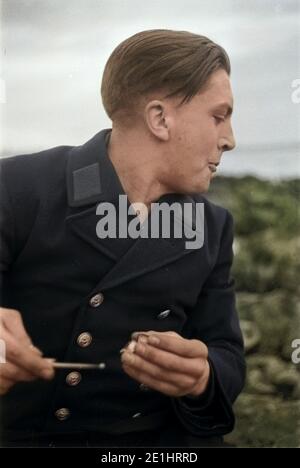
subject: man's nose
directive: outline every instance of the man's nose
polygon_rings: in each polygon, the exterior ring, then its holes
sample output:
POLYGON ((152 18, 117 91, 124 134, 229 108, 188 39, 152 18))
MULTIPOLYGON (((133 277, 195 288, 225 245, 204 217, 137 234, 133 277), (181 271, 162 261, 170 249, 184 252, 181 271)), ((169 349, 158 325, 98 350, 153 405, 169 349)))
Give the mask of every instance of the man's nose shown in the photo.
POLYGON ((236 145, 236 143, 232 128, 231 125, 226 133, 226 134, 221 137, 219 143, 220 148, 223 152, 225 151, 229 151, 234 149, 236 145))

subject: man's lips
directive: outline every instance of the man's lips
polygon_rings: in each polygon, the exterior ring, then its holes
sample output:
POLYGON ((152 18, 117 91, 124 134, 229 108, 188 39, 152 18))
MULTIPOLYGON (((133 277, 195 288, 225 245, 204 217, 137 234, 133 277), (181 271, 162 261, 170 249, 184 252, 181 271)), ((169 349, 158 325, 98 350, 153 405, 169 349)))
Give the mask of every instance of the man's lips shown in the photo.
POLYGON ((208 167, 209 165, 209 170, 210 168, 211 172, 215 173, 217 171, 217 167, 219 164, 219 162, 209 162, 208 167))

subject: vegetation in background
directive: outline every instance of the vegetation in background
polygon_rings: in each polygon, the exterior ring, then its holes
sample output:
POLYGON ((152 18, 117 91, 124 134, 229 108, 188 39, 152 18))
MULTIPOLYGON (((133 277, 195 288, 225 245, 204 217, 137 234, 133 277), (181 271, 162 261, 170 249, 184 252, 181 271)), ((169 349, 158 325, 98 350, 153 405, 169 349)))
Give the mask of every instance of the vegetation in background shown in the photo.
POLYGON ((300 198, 300 180, 279 181, 277 182, 265 181, 248 176, 242 178, 220 177, 215 179, 208 197, 213 201, 229 209, 233 215, 235 222, 234 260, 233 273, 236 282, 237 302, 246 348, 248 370, 246 388, 235 404, 235 411, 237 419, 236 430, 225 439, 230 445, 241 447, 300 447, 300 365, 292 364, 291 357, 293 350, 291 346, 292 340, 300 338, 300 264, 299 260, 300 230, 299 202, 300 198))

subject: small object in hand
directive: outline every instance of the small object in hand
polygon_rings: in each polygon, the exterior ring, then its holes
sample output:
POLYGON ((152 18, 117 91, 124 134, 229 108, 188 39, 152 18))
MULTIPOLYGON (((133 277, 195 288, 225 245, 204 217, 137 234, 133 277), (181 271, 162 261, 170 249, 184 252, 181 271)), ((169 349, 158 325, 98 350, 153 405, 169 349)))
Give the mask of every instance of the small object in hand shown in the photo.
POLYGON ((137 343, 135 340, 133 340, 129 343, 128 348, 128 350, 133 353, 135 352, 135 350, 137 343))
POLYGON ((105 363, 91 364, 87 363, 59 362, 54 362, 53 365, 54 368, 67 369, 99 369, 101 370, 105 368, 106 367, 105 363))
POLYGON ((121 355, 124 351, 128 351, 132 353, 136 352, 135 351, 136 345, 137 345, 137 341, 135 340, 131 340, 125 347, 120 350, 121 355))

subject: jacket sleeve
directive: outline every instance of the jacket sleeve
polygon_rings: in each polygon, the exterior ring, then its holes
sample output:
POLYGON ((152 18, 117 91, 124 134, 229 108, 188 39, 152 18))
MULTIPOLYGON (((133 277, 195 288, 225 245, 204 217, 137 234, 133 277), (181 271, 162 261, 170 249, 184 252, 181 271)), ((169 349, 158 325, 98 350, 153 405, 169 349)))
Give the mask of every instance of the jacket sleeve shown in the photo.
POLYGON ((234 415, 231 406, 243 388, 245 377, 245 363, 242 337, 235 305, 234 281, 230 278, 230 273, 233 257, 232 245, 233 241, 233 222, 231 214, 226 211, 226 217, 221 238, 218 256, 214 267, 204 285, 195 307, 191 312, 184 331, 184 336, 188 338, 195 338, 204 342, 208 347, 208 358, 211 370, 211 376, 207 391, 196 399, 191 399, 187 397, 172 398, 172 402, 176 415, 189 432, 200 437, 222 435, 232 431, 234 424, 234 415))
POLYGON ((0 159, 0 305, 5 307, 4 300, 4 284, 5 278, 25 246, 35 220, 39 205, 39 201, 32 187, 31 179, 29 176, 31 167, 26 158, 21 156, 0 159))
POLYGON ((15 238, 15 228, 13 218, 12 210, 12 206, 7 187, 7 181, 6 181, 3 169, 3 165, 1 163, 0 168, 0 305, 2 305, 3 297, 3 281, 5 272, 9 269, 10 264, 12 263, 14 254, 15 238))

